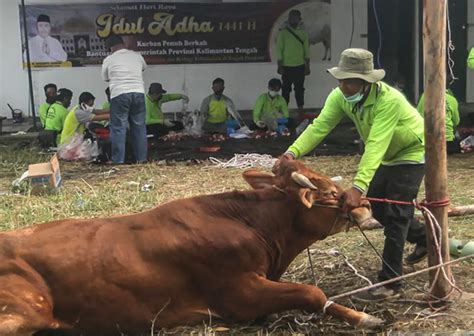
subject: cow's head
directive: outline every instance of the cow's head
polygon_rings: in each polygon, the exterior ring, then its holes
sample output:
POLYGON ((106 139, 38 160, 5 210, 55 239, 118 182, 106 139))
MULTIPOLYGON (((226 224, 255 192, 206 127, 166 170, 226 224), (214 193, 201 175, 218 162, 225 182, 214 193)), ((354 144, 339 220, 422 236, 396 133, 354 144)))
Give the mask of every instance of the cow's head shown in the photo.
POLYGON ((372 216, 369 201, 363 201, 362 206, 351 211, 350 216, 343 214, 340 207, 341 203, 340 196, 343 192, 342 188, 329 178, 313 171, 306 167, 302 162, 295 160, 291 161, 283 160, 276 170, 274 169, 274 175, 262 172, 255 169, 249 169, 243 173, 243 177, 254 189, 273 188, 278 190, 287 195, 292 204, 296 204, 298 212, 298 222, 303 225, 305 230, 326 236, 340 232, 348 228, 351 224, 351 218, 360 224, 365 224, 369 221, 375 221, 372 216), (315 219, 321 219, 321 213, 324 213, 327 218, 325 218, 324 228, 314 226, 315 219))

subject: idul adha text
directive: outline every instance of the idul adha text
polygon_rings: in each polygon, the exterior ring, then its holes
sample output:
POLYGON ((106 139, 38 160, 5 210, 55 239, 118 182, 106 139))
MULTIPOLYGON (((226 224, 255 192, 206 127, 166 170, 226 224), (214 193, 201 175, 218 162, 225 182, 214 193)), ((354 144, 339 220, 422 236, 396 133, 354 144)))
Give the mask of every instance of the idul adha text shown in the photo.
MULTIPOLYGON (((173 36, 177 33, 193 33, 191 32, 208 33, 213 32, 214 28, 210 21, 198 22, 196 21, 194 16, 189 17, 187 16, 175 24, 173 23, 174 15, 167 13, 156 12, 153 17, 153 21, 148 24, 147 29, 148 33, 152 35, 159 35, 163 30, 168 36, 173 36)), ((115 15, 108 13, 99 16, 96 21, 98 26, 97 33, 99 37, 106 38, 112 34, 121 35, 126 35, 141 34, 145 32, 145 26, 143 17, 139 17, 136 22, 127 22, 124 17, 120 18, 118 22, 114 23, 115 15)))

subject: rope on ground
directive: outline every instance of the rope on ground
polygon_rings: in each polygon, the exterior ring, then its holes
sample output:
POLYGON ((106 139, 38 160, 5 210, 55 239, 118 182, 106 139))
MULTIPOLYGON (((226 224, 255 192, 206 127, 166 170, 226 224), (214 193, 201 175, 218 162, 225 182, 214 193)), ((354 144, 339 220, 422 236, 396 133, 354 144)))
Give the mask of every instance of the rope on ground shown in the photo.
POLYGON ((208 166, 203 167, 203 169, 218 168, 239 168, 241 169, 246 168, 259 167, 268 168, 272 168, 275 163, 277 159, 269 155, 263 155, 255 153, 249 153, 245 154, 235 154, 234 157, 227 161, 223 161, 218 159, 214 157, 209 157, 209 161, 213 164, 208 166))
MULTIPOLYGON (((433 241, 438 260, 441 266, 444 262, 441 251, 441 242, 442 230, 436 218, 428 208, 429 207, 444 207, 449 206, 449 199, 438 200, 429 202, 425 200, 418 202, 414 199, 412 203, 417 209, 421 210, 432 233, 433 241)), ((450 291, 442 298, 437 298, 433 302, 432 295, 427 297, 427 301, 431 309, 436 312, 444 309, 447 307, 434 308, 433 303, 446 301, 456 290, 462 295, 462 290, 458 287, 457 287, 453 276, 448 276, 444 267, 436 268, 436 272, 429 291, 431 294, 440 276, 440 273, 451 287, 450 291)), ((382 202, 396 204, 410 204, 410 202, 384 199, 370 198, 366 198, 371 201, 382 202)), ((389 266, 383 259, 381 260, 389 266)))
MULTIPOLYGON (((439 264, 443 264, 443 259, 441 251, 441 241, 442 231, 441 227, 435 217, 429 209, 423 205, 419 205, 432 232, 433 241, 435 246, 438 258, 439 264)), ((441 267, 436 270, 436 273, 431 285, 430 292, 432 292, 436 284, 441 273, 451 288, 444 298, 442 298, 443 301, 450 297, 454 291, 458 291, 462 296, 462 290, 458 287, 456 285, 453 275, 448 276, 444 267, 441 267)), ((441 310, 445 307, 443 307, 436 309, 432 304, 431 300, 428 299, 428 303, 433 311, 437 311, 441 310)))
POLYGON ((347 256, 335 249, 331 249, 330 251, 325 254, 327 254, 333 256, 342 256, 344 259, 344 261, 349 268, 353 271, 355 275, 364 280, 370 285, 374 285, 373 284, 370 279, 359 273, 359 271, 349 262, 349 258, 347 256))
POLYGON ((410 273, 387 280, 371 285, 343 293, 333 296, 327 299, 330 300, 335 301, 342 298, 355 294, 374 288, 388 284, 417 275, 452 264, 465 260, 472 258, 474 258, 474 255, 470 255, 462 257, 450 261, 429 267, 410 273))

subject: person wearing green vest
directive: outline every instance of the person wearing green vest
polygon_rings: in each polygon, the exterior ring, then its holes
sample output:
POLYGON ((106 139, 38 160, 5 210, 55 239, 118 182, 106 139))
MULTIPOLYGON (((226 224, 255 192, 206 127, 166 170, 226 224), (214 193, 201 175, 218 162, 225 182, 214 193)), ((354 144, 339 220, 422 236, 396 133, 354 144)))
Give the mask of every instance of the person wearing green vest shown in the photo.
POLYGON ((240 116, 236 110, 233 102, 230 98, 223 94, 224 88, 225 90, 224 80, 220 78, 216 78, 212 84, 212 89, 214 93, 206 97, 202 102, 200 111, 203 116, 204 123, 202 127, 203 131, 210 134, 215 133, 225 134, 227 129, 226 121, 227 121, 229 115, 237 119, 241 120, 240 116))
POLYGON ((48 109, 46 113, 45 122, 44 133, 48 134, 50 135, 49 146, 55 146, 60 143, 60 139, 64 124, 73 95, 72 91, 66 88, 62 88, 58 90, 55 103, 52 104, 48 109))
POLYGON ((275 77, 268 82, 268 92, 262 94, 258 97, 253 110, 253 120, 258 129, 267 129, 272 131, 276 131, 278 126, 277 118, 288 118, 289 114, 288 106, 285 99, 279 94, 282 84, 280 80, 275 77))
POLYGON ((50 83, 44 86, 44 91, 46 98, 46 102, 40 105, 39 108, 39 115, 41 124, 43 128, 45 127, 46 113, 50 106, 55 102, 56 98, 57 91, 57 87, 54 83, 50 83))
POLYGON ((295 93, 295 99, 297 104, 299 116, 301 119, 303 116, 304 98, 304 85, 305 77, 310 74, 309 38, 307 33, 300 27, 301 21, 301 12, 298 10, 291 10, 289 13, 287 26, 279 31, 277 37, 276 44, 278 68, 277 70, 278 74, 282 75, 282 95, 289 105, 291 89, 293 85, 295 93))
MULTIPOLYGON (((327 70, 339 82, 339 86, 330 93, 320 114, 293 143, 277 162, 274 168, 277 172, 281 160, 294 160, 308 153, 318 145, 345 116, 352 120, 365 143, 365 151, 362 156, 352 186, 340 194, 343 211, 348 212, 354 208, 361 206, 361 199, 364 192, 369 197, 411 202, 416 199, 424 173, 424 128, 423 119, 401 92, 381 81, 385 75, 384 69, 374 69, 372 52, 364 49, 351 48, 343 51, 338 66, 327 70)), ((382 281, 394 278, 403 273, 403 253, 406 240, 416 244, 416 249, 404 260, 409 264, 417 263, 427 255, 425 227, 413 218, 414 206, 371 202, 373 215, 384 227, 385 242, 383 252, 384 262, 377 278, 382 281)), ((397 282, 356 294, 353 299, 366 302, 380 301, 400 295, 401 283, 397 282)))
POLYGON ((98 122, 106 120, 109 120, 109 109, 95 109, 94 106, 95 97, 89 92, 83 92, 79 97, 79 104, 71 109, 66 117, 59 144, 62 145, 69 143, 72 138, 76 135, 85 135, 87 126, 88 127, 91 122, 98 122))
POLYGON ((167 93, 167 91, 163 89, 162 84, 158 83, 152 83, 149 88, 148 93, 145 98, 146 110, 146 116, 147 134, 153 134, 155 138, 168 134, 171 131, 180 131, 184 129, 183 124, 179 121, 171 121, 165 118, 161 108, 162 104, 168 102, 182 100, 186 103, 188 103, 189 99, 186 95, 177 93, 167 93))
MULTIPOLYGON (((460 141, 455 137, 455 127, 459 126, 460 119, 458 106, 458 102, 453 93, 450 89, 448 89, 445 96, 446 102, 445 129, 446 127, 446 148, 448 154, 461 153, 460 141)), ((417 109, 421 116, 424 117, 424 92, 421 96, 417 106, 417 109)))

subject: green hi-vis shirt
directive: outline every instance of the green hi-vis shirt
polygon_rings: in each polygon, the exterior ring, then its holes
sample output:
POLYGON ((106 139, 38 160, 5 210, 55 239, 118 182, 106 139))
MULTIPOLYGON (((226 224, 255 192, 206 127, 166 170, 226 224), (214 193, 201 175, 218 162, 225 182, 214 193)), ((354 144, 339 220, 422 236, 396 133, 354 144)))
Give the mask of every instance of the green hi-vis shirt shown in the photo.
POLYGON ((59 132, 57 138, 57 143, 60 143, 60 138, 63 127, 68 111, 61 103, 55 102, 48 108, 44 130, 51 130, 59 132))
POLYGON ((305 60, 309 58, 309 40, 308 35, 305 31, 300 28, 294 29, 290 27, 287 27, 279 31, 277 38, 276 45, 277 55, 277 59, 282 62, 282 65, 291 67, 298 66, 305 64, 305 60), (294 33, 301 39, 302 43, 290 32, 290 30, 294 33))
POLYGON ((66 117, 63 129, 61 133, 60 144, 63 144, 69 142, 70 138, 76 134, 82 135, 86 132, 86 127, 85 123, 91 120, 93 116, 91 112, 84 111, 81 109, 79 109, 79 105, 77 105, 71 109, 66 117))
POLYGON ((235 111, 235 107, 234 104, 230 98, 224 95, 222 95, 219 100, 213 93, 203 100, 201 107, 201 112, 205 118, 206 121, 210 123, 222 123, 226 121, 227 117, 227 108, 231 109, 231 110, 235 111))
POLYGON ((276 113, 282 113, 283 117, 288 118, 289 114, 288 106, 284 98, 280 95, 271 98, 268 93, 265 93, 260 95, 257 99, 256 103, 253 110, 253 120, 256 124, 257 121, 262 121, 262 119, 270 117, 277 117, 276 113))
POLYGON ((467 64, 470 69, 474 69, 474 48, 471 48, 471 49, 468 56, 467 63, 467 64))
POLYGON ((147 94, 145 97, 146 109, 146 125, 157 124, 163 124, 164 120, 164 116, 161 107, 162 104, 167 102, 174 101, 182 99, 182 94, 163 94, 161 98, 157 101, 152 101, 147 94))
MULTIPOLYGON (((458 107, 458 102, 450 90, 446 90, 446 114, 445 119, 446 137, 446 141, 452 141, 455 139, 454 128, 459 124, 460 120, 459 112, 458 107)), ((418 112, 424 117, 424 92, 419 101, 417 108, 418 112)))
POLYGON ((369 95, 363 105, 359 107, 346 101, 341 90, 337 88, 330 93, 320 114, 313 122, 287 150, 299 157, 309 152, 322 141, 327 134, 336 126, 345 115, 352 120, 365 143, 365 151, 360 161, 357 173, 354 179, 354 185, 362 190, 366 191, 380 163, 390 165, 405 162, 424 163, 424 130, 423 119, 417 111, 399 91, 382 82, 372 84, 369 95))
POLYGON ((107 101, 103 103, 102 108, 103 109, 110 109, 110 103, 111 102, 107 101))
POLYGON ((46 103, 44 103, 39 106, 39 115, 41 124, 43 128, 45 127, 46 115, 48 110, 51 105, 52 104, 46 103))

